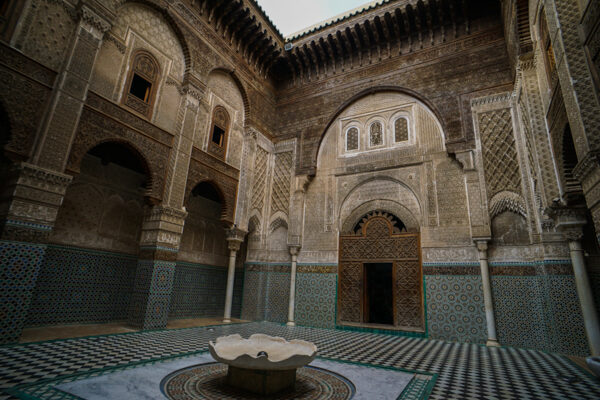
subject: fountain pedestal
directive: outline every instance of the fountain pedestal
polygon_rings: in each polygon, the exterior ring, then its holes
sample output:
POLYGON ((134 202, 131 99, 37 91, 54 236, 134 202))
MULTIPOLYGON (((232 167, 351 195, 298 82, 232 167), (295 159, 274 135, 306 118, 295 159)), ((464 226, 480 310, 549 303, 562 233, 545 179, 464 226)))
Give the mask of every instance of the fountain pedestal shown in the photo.
POLYGON ((246 339, 237 334, 218 338, 215 343, 209 341, 209 351, 215 360, 228 365, 228 373, 225 379, 227 385, 261 395, 270 395, 288 389, 293 389, 296 381, 296 369, 310 363, 316 356, 317 347, 312 343, 300 340, 287 341, 282 338, 259 334, 255 334, 246 339))
POLYGON ((296 380, 296 369, 288 370, 263 370, 239 368, 232 366, 228 366, 228 372, 225 381, 227 385, 261 395, 271 395, 285 390, 294 388, 296 380))

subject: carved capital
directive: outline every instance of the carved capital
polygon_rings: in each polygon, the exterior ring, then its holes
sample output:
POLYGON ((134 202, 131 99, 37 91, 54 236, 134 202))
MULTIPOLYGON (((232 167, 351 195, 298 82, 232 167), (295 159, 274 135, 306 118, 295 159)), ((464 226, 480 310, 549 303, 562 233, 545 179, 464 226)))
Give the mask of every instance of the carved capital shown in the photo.
POLYGON ((457 161, 459 161, 464 171, 474 171, 476 170, 474 158, 473 150, 467 150, 463 151, 459 151, 455 153, 457 161))
POLYGON ((308 188, 314 177, 313 175, 299 175, 295 177, 295 192, 298 192, 305 193, 308 188))
POLYGON ((288 245, 289 251, 291 256, 296 256, 299 254, 301 247, 300 245, 295 244, 293 245, 288 245))
POLYGON ((226 229, 226 239, 228 243, 228 249, 231 251, 238 251, 242 244, 247 233, 247 231, 238 228, 234 225, 232 228, 226 229))
POLYGON ((595 151, 591 151, 584 155, 582 160, 578 162, 578 163, 573 170, 573 174, 578 181, 583 182, 596 168, 600 167, 600 152, 595 151))
POLYGON ((586 208, 582 206, 566 206, 558 202, 556 202, 544 210, 545 214, 549 216, 552 219, 557 230, 562 233, 563 237, 569 242, 582 240, 583 232, 583 226, 587 223, 586 212, 586 208))
POLYGON ((185 220, 187 213, 184 209, 177 209, 166 206, 155 206, 148 209, 144 217, 141 237, 140 242, 141 248, 155 248, 172 251, 176 252, 178 250, 185 220))
POLYGON ((485 238, 475 238, 473 239, 476 245, 479 254, 479 258, 482 259, 487 259, 488 243, 490 239, 491 238, 487 237, 485 238))

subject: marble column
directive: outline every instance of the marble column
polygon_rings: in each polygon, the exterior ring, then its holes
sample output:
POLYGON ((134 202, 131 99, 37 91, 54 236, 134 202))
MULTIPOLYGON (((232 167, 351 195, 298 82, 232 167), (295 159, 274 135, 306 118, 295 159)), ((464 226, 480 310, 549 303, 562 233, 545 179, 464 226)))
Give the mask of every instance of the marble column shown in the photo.
POLYGON ((572 207, 555 204, 546 210, 546 211, 552 218, 558 231, 560 231, 569 244, 570 254, 577 291, 581 307, 586 333, 591 354, 596 356, 600 354, 600 326, 592 292, 586 269, 581 240, 583 236, 583 226, 587 223, 585 207, 572 207))
POLYGON ((223 322, 227 323, 231 322, 231 313, 233 298, 233 292, 235 273, 235 268, 237 252, 238 252, 244 239, 246 232, 235 227, 227 230, 227 235, 226 239, 228 242, 228 248, 230 252, 229 257, 228 274, 227 279, 226 294, 224 315, 223 322))
POLYGON ((291 262, 290 285, 289 302, 288 315, 288 319, 287 326, 295 326, 295 296, 296 280, 297 258, 299 252, 300 246, 289 246, 289 250, 291 255, 291 262))
POLYGON ((488 248, 488 240, 476 240, 476 244, 478 250, 484 299, 484 303, 488 336, 486 343, 487 346, 500 346, 497 337, 495 322, 495 317, 491 283, 489 271, 488 256, 487 252, 488 248))

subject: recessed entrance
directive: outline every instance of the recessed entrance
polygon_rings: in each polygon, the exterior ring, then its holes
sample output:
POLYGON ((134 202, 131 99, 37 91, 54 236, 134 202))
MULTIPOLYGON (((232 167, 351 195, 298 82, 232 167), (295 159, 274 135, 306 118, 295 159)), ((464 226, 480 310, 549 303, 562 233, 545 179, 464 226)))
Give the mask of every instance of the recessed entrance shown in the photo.
POLYGON ((376 324, 380 324, 393 325, 393 267, 393 263, 365 263, 364 266, 365 295, 366 297, 364 302, 365 308, 364 312, 365 320, 364 322, 376 324))

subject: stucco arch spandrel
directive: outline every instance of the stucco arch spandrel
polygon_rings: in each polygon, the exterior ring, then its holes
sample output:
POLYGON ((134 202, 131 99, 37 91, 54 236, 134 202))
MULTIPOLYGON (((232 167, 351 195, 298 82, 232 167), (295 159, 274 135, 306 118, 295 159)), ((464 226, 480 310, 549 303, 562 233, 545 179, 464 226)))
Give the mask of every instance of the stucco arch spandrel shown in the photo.
POLYGON ((184 78, 187 76, 191 68, 191 59, 188 41, 186 38, 186 29, 181 27, 172 14, 172 11, 167 7, 164 6, 165 2, 158 0, 114 0, 114 8, 117 14, 118 14, 121 8, 127 4, 139 4, 147 6, 160 14, 166 21, 169 27, 170 27, 177 38, 182 49, 184 61, 184 78))
POLYGON ((340 228, 343 233, 347 224, 351 224, 352 217, 355 213, 360 213, 364 208, 365 212, 355 217, 358 218, 370 211, 376 210, 377 208, 371 209, 368 207, 380 205, 385 205, 391 209, 385 210, 394 214, 403 221, 407 228, 418 229, 421 219, 421 207, 418 198, 410 188, 400 181, 387 177, 378 177, 365 180, 354 187, 345 197, 341 203, 339 210, 339 220, 341 224, 340 228))
POLYGON ((377 86, 360 91, 343 102, 329 117, 326 124, 322 128, 318 127, 316 128, 319 132, 319 137, 317 145, 312 150, 313 153, 310 158, 311 165, 306 165, 302 167, 314 169, 317 165, 317 160, 325 137, 328 132, 337 119, 341 116, 344 111, 360 100, 368 96, 380 93, 397 93, 411 98, 422 104, 426 110, 432 113, 438 124, 441 132, 447 142, 449 135, 446 134, 448 130, 446 120, 449 118, 444 118, 444 115, 439 111, 440 107, 423 95, 410 89, 397 86, 377 86))
POLYGON ((340 217, 340 225, 339 229, 341 234, 348 234, 352 233, 353 229, 360 220, 368 213, 374 211, 383 211, 394 215, 400 219, 404 224, 409 232, 415 232, 419 230, 419 221, 408 208, 397 202, 392 200, 379 199, 366 202, 357 207, 344 217, 340 217))
POLYGON ((235 71, 222 67, 217 67, 212 69, 207 76, 207 80, 211 74, 216 73, 223 73, 229 76, 233 80, 237 87, 241 95, 243 102, 243 108, 244 124, 247 124, 250 120, 251 112, 251 107, 247 91, 242 82, 235 72, 235 71))

